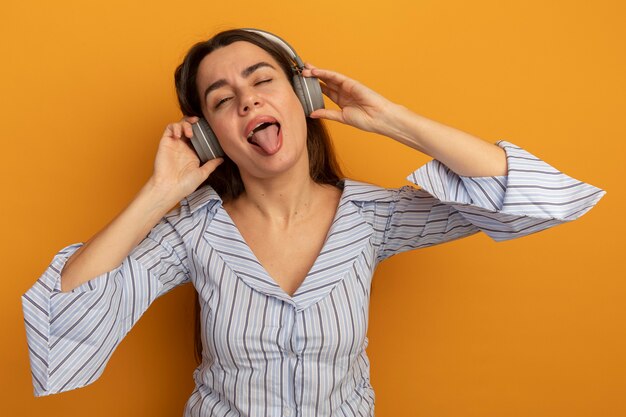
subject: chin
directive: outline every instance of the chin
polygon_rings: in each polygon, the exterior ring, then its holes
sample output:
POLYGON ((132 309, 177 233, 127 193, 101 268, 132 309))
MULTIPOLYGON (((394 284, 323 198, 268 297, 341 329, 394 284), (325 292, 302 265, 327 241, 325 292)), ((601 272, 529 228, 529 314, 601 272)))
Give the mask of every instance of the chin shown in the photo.
MULTIPOLYGON (((250 176, 261 179, 270 179, 287 175, 297 176, 301 171, 308 175, 309 171, 309 165, 308 156, 305 149, 304 155, 290 154, 286 150, 282 150, 270 157, 264 158, 265 160, 260 162, 257 160, 255 164, 247 170, 250 176)), ((241 172, 243 167, 240 167, 241 172)), ((244 176, 242 171, 242 177, 244 176)))

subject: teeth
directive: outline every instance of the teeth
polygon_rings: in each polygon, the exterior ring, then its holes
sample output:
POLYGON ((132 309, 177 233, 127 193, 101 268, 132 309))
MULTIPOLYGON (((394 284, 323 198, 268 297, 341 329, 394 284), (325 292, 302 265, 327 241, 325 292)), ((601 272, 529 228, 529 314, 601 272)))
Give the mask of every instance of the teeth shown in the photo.
POLYGON ((265 123, 260 123, 254 127, 250 132, 247 137, 247 139, 250 139, 254 134, 259 127, 265 123))
POLYGON ((250 132, 247 137, 247 139, 249 139, 258 131, 260 127, 264 126, 268 125, 267 126, 276 124, 278 123, 272 122, 264 122, 257 124, 250 132))

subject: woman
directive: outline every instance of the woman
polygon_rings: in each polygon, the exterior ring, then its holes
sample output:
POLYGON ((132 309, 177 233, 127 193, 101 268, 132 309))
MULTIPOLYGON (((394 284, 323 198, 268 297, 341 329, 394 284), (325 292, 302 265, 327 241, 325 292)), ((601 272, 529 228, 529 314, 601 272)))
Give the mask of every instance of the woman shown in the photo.
POLYGON ((193 281, 201 307, 202 362, 193 375, 197 385, 185 408, 185 416, 280 416, 373 415, 374 393, 369 381, 369 362, 365 351, 370 283, 376 264, 394 254, 463 237, 482 230, 497 241, 522 236, 577 218, 591 208, 605 192, 568 177, 507 141, 492 145, 470 135, 416 115, 341 74, 308 66, 302 74, 321 79, 323 91, 340 109, 311 109, 308 119, 292 84, 293 62, 284 46, 260 31, 236 30, 223 32, 191 49, 176 73, 176 84, 184 120, 168 125, 161 140, 152 177, 124 211, 86 244, 63 248, 40 279, 23 297, 36 396, 82 387, 98 378, 114 349, 154 299, 182 283, 193 281), (410 187, 392 190, 341 178, 320 119, 333 120, 384 135, 436 158, 408 178, 423 189, 410 187), (199 115, 206 118, 227 156, 200 165, 187 140, 199 115), (179 200, 180 206, 166 213, 179 200))

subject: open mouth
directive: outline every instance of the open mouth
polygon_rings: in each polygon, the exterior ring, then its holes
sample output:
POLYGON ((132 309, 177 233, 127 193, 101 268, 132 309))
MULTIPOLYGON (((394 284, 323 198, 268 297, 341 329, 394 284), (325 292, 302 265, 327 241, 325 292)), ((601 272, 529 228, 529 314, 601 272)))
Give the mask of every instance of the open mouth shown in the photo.
POLYGON ((257 133, 268 128, 272 126, 276 126, 277 130, 277 134, 280 130, 280 124, 277 122, 263 122, 258 125, 248 134, 247 139, 249 143, 253 144, 258 146, 257 139, 257 133))
POLYGON ((268 121, 260 123, 255 127, 250 132, 247 136, 247 142, 262 149, 264 153, 271 155, 278 151, 281 143, 280 136, 280 123, 272 121, 273 122, 268 121))

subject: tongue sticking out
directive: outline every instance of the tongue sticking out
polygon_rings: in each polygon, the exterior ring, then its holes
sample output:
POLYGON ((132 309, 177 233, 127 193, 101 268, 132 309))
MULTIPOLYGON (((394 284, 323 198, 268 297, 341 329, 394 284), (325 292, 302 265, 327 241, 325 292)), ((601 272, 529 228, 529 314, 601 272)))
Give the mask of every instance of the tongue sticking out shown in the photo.
POLYGON ((250 140, 250 142, 257 145, 267 154, 271 155, 275 153, 279 150, 280 146, 279 133, 279 126, 276 124, 271 124, 266 127, 254 133, 250 140))

